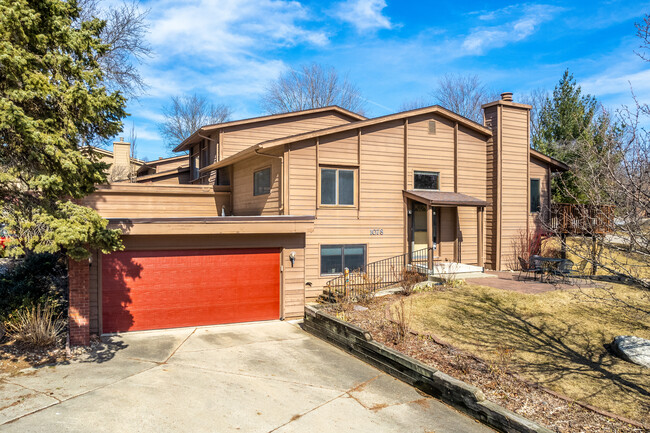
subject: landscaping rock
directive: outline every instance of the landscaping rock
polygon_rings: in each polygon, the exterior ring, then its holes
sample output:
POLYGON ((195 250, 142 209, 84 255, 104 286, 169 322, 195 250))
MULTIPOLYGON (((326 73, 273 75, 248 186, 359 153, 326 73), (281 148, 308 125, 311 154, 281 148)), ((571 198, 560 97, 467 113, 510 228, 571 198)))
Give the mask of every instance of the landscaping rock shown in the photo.
POLYGON ((368 308, 363 306, 358 305, 354 305, 354 310, 357 311, 364 311, 368 310, 368 308))
POLYGON ((642 366, 650 369, 650 340, 645 339, 633 336, 616 336, 611 346, 615 354, 625 360, 642 366))

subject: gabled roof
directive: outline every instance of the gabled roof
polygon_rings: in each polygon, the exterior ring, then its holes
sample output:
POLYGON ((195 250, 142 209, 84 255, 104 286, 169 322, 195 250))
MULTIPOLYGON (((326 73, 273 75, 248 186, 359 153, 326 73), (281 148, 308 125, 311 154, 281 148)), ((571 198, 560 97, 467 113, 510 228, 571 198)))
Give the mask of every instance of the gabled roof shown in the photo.
POLYGON ((567 171, 571 168, 564 163, 556 159, 546 155, 536 150, 531 148, 530 153, 531 157, 535 158, 548 164, 551 166, 551 171, 556 172, 563 172, 567 171))
POLYGON ((285 144, 313 138, 325 136, 337 133, 356 129, 410 117, 428 114, 438 114, 449 119, 457 122, 468 128, 488 137, 492 136, 492 131, 488 128, 457 114, 438 105, 416 109, 379 117, 309 132, 261 142, 220 161, 212 164, 201 169, 201 172, 209 171, 235 163, 263 149, 272 149, 285 144))
POLYGON ((200 134, 220 129, 242 125, 281 119, 285 119, 305 115, 330 111, 338 112, 354 121, 366 120, 365 117, 335 105, 324 107, 286 113, 276 114, 233 121, 203 126, 172 150, 176 152, 187 150, 188 145, 194 142, 200 134))

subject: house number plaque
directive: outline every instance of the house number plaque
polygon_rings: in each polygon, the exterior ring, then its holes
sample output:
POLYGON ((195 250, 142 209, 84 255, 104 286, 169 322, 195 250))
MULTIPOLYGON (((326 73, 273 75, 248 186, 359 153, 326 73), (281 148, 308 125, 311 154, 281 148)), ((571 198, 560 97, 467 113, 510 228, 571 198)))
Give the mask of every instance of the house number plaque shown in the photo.
POLYGON ((384 230, 382 229, 370 229, 370 235, 373 236, 381 236, 384 234, 384 230))

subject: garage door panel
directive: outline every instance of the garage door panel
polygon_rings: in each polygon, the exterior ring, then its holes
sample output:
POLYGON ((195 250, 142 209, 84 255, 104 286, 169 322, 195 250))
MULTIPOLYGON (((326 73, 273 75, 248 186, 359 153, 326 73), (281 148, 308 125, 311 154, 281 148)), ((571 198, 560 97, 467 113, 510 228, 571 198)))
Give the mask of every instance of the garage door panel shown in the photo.
POLYGON ((115 332, 250 321, 276 319, 280 316, 280 262, 279 249, 229 250, 149 251, 125 251, 103 256, 102 265, 102 312, 104 332, 115 332))

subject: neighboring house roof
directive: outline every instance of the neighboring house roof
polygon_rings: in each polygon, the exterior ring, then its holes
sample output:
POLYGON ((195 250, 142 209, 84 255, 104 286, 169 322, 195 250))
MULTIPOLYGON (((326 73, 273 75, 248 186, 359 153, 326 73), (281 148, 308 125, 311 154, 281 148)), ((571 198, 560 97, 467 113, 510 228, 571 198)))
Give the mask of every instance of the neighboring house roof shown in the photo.
POLYGON ((188 146, 202 133, 225 128, 279 119, 283 119, 305 115, 330 111, 334 111, 350 118, 355 121, 364 120, 367 118, 338 106, 330 106, 326 107, 298 111, 264 116, 245 119, 203 126, 172 150, 176 152, 187 150, 188 146))
POLYGON ((363 120, 343 125, 337 126, 267 141, 256 144, 236 154, 201 169, 201 172, 210 171, 225 166, 230 165, 264 149, 268 149, 299 141, 333 134, 406 118, 415 116, 435 113, 459 123, 466 127, 486 136, 492 136, 492 131, 488 128, 437 105, 428 107, 406 111, 385 116, 363 120))
POLYGON ((138 169, 138 173, 146 169, 151 168, 155 168, 157 165, 164 164, 175 161, 181 161, 188 160, 188 155, 182 155, 178 156, 164 158, 160 158, 156 160, 148 161, 144 162, 142 166, 138 169))
MULTIPOLYGON (((108 150, 94 146, 88 146, 93 152, 101 154, 106 156, 113 157, 113 151, 108 150)), ((140 165, 145 164, 145 161, 135 158, 130 158, 130 159, 132 163, 140 165)))
POLYGON ((167 176, 187 172, 189 172, 189 166, 179 166, 179 167, 172 169, 146 175, 138 176, 137 175, 136 182, 140 182, 145 181, 156 179, 167 176))
POLYGON ((546 155, 536 150, 531 148, 530 153, 531 157, 535 158, 550 165, 553 172, 562 172, 567 171, 571 168, 564 163, 556 159, 546 155))

